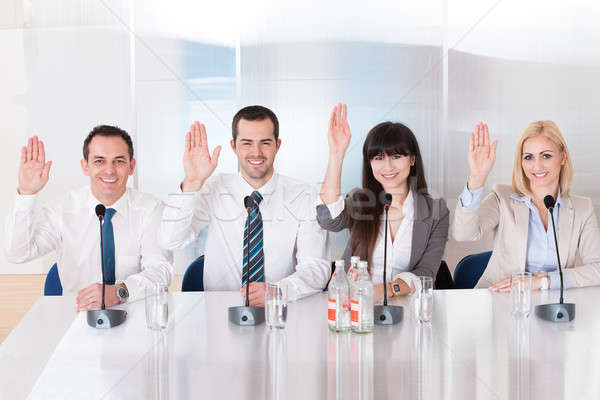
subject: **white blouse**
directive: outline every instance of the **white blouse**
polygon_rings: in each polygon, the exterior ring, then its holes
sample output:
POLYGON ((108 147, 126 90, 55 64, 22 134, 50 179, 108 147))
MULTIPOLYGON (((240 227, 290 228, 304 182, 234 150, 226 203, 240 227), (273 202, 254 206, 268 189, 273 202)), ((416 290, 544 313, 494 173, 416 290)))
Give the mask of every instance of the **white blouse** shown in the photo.
MULTIPOLYGON (((412 237, 414 221, 414 196, 410 190, 402 206, 403 215, 403 219, 394 237, 394 242, 391 238, 390 229, 388 229, 387 246, 387 281, 401 279, 410 286, 411 281, 418 281, 418 277, 414 274, 410 272, 410 262, 412 246, 412 237)), ((385 214, 382 214, 381 219, 380 230, 375 245, 370 267, 372 283, 377 284, 383 282, 384 249, 385 223, 385 214)), ((341 196, 336 202, 326 205, 330 212, 332 218, 334 219, 340 215, 344 209, 345 205, 344 198, 341 196)))

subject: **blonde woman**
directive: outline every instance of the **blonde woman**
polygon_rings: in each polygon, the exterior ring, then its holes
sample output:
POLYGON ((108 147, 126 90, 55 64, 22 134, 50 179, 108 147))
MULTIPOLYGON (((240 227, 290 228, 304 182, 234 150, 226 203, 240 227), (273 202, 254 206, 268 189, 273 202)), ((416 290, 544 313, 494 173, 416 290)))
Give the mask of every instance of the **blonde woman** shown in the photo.
POLYGON ((482 200, 485 181, 493 166, 498 142, 490 143, 488 128, 484 123, 479 123, 470 137, 469 160, 470 173, 467 184, 459 199, 454 218, 454 238, 460 241, 478 241, 487 231, 494 231, 495 235, 492 255, 485 271, 476 287, 487 287, 495 291, 509 291, 510 274, 526 271, 534 273, 533 286, 535 290, 555 289, 560 287, 560 281, 551 218, 544 204, 544 196, 551 195, 555 198, 554 217, 565 284, 565 288, 600 285, 600 232, 591 199, 570 194, 570 187, 573 176, 573 168, 567 146, 556 124, 551 121, 535 121, 526 126, 517 145, 511 185, 494 185, 490 193, 482 200))

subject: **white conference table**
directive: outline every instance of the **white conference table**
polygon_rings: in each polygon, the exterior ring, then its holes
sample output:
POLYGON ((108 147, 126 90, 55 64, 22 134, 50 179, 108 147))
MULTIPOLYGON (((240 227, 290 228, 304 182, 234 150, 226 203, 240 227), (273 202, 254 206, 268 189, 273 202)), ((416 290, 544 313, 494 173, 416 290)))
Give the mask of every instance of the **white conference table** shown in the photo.
MULTIPOLYGON (((410 307, 410 298, 406 297, 389 302, 405 306, 405 319, 396 326, 376 326, 372 335, 338 334, 328 332, 326 294, 319 294, 288 305, 288 326, 282 331, 270 331, 264 324, 256 327, 241 327, 228 323, 227 307, 240 304, 240 294, 228 292, 171 293, 169 328, 159 332, 146 329, 144 301, 127 305, 128 319, 124 324, 109 330, 98 330, 87 326, 85 313, 75 314, 75 297, 41 297, 0 347, 0 398, 7 399, 215 399, 592 399, 600 399, 600 319, 597 306, 600 302, 600 288, 566 290, 565 301, 577 303, 577 317, 570 323, 555 324, 535 318, 515 318, 510 315, 509 295, 480 290, 434 291, 434 319, 428 324, 415 323, 410 307)), ((558 292, 535 292, 532 297, 533 305, 556 301, 558 292)))

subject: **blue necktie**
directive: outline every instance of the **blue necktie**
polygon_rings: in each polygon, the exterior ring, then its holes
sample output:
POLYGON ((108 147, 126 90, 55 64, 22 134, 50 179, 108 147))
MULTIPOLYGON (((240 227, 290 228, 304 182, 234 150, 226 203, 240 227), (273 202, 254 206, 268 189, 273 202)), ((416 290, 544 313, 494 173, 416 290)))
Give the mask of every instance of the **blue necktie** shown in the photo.
POLYGON ((103 251, 105 274, 105 284, 111 285, 115 284, 115 252, 113 228, 111 220, 117 210, 109 208, 105 210, 105 215, 103 219, 102 229, 103 235, 103 251))
POLYGON ((250 253, 249 251, 250 260, 249 267, 250 281, 264 282, 264 264, 263 241, 263 228, 262 217, 259 208, 259 204, 263 198, 258 191, 254 191, 251 196, 253 200, 253 206, 249 216, 246 220, 244 232, 243 261, 242 286, 246 284, 247 280, 246 269, 248 262, 247 252, 248 242, 250 242, 250 253))

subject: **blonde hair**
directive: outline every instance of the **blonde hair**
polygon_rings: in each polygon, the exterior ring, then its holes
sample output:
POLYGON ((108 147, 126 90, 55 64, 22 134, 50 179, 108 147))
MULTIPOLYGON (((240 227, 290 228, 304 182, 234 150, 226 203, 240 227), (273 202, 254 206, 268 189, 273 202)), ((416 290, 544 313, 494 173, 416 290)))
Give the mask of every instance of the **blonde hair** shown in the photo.
POLYGON ((524 143, 527 139, 541 135, 546 137, 556 144, 561 153, 565 154, 565 162, 561 167, 560 178, 559 182, 561 191, 561 196, 566 196, 569 194, 571 182, 573 177, 573 167, 566 143, 560 131, 555 123, 549 120, 537 121, 529 123, 523 131, 519 140, 516 150, 512 178, 512 186, 514 191, 521 196, 528 195, 532 198, 533 194, 530 188, 529 181, 524 172, 522 166, 522 153, 524 143))

